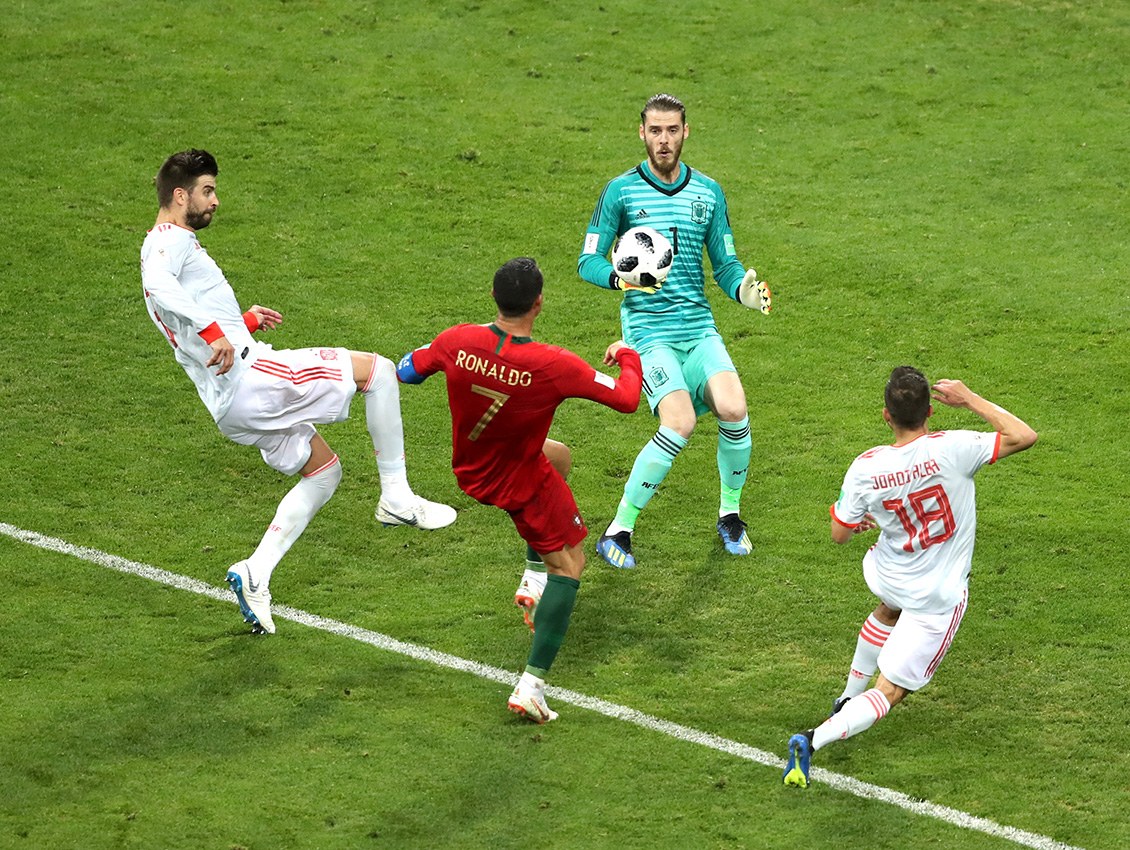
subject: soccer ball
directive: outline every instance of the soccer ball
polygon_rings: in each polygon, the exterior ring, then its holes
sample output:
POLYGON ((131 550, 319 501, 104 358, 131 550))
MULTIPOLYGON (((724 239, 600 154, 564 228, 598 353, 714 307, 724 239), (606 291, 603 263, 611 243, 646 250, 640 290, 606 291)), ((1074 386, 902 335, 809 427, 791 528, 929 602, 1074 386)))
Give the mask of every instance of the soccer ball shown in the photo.
POLYGON ((670 271, 673 259, 673 249, 669 240, 655 229, 645 226, 637 226, 626 231, 617 242, 612 251, 612 265, 619 278, 636 286, 654 286, 664 281, 670 271))

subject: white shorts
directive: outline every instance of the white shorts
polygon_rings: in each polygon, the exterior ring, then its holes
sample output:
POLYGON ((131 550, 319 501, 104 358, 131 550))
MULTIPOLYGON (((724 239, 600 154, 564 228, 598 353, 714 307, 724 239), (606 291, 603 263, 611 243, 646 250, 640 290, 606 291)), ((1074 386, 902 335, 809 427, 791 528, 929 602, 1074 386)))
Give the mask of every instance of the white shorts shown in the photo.
POLYGON ((234 442, 258 447, 264 460, 271 468, 288 475, 295 474, 305 465, 311 453, 310 443, 316 433, 314 424, 344 421, 349 415, 349 404, 356 390, 350 352, 344 348, 307 348, 290 350, 272 350, 252 364, 238 385, 231 406, 217 424, 221 432, 234 442))
POLYGON ((967 597, 966 592, 959 603, 950 611, 942 613, 926 613, 903 610, 878 656, 878 668, 889 681, 910 691, 916 691, 928 683, 947 652, 959 627, 966 609, 967 597))

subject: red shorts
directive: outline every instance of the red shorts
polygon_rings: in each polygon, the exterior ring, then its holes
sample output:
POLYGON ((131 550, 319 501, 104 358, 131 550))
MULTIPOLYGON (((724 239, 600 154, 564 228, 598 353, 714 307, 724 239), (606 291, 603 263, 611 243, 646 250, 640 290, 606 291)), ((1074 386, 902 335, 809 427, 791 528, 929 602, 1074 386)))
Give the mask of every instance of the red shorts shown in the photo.
POLYGON ((588 530, 581 517, 571 490, 559 473, 551 469, 532 499, 517 509, 507 511, 511 517, 521 537, 539 554, 553 553, 561 550, 566 546, 577 546, 586 538, 588 530))

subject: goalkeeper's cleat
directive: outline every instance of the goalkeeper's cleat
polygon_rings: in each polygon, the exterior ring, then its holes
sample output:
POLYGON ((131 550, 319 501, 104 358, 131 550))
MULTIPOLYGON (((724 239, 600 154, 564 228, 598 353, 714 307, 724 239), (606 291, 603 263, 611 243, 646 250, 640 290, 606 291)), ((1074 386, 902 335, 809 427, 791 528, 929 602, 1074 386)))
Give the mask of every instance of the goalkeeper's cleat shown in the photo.
POLYGON ((604 534, 598 540, 596 548, 598 553, 607 563, 616 568, 628 569, 636 567, 636 561, 632 553, 631 542, 631 531, 621 531, 612 535, 604 534))
POLYGON ((558 714, 547 706, 544 695, 544 681, 528 673, 524 673, 508 699, 508 710, 539 725, 557 719, 558 714))
POLYGON ((831 712, 829 716, 833 716, 841 711, 844 706, 850 701, 851 697, 845 696, 841 696, 833 701, 831 712))
POLYGON ((752 553, 753 546, 746 532, 746 523, 742 521, 737 513, 732 513, 724 515, 718 520, 717 529, 727 552, 734 555, 748 555, 752 553))
POLYGON ((538 603, 544 590, 547 577, 546 573, 527 569, 515 594, 514 604, 522 609, 523 619, 530 630, 534 631, 534 617, 538 603))
POLYGON ((270 609, 271 597, 266 581, 254 582, 250 573, 250 569, 247 561, 242 561, 230 566, 225 579, 235 594, 245 622, 251 624, 254 633, 276 633, 270 609))
POLYGON ((807 788, 809 781, 809 773, 812 748, 811 744, 812 731, 793 735, 788 742, 789 757, 782 778, 783 784, 796 787, 807 788))
POLYGON ((415 501, 406 508, 393 510, 391 506, 382 498, 379 502, 375 512, 375 519, 385 527, 396 526, 409 526, 427 530, 439 529, 452 524, 456 518, 456 509, 446 505, 429 501, 417 496, 415 501))

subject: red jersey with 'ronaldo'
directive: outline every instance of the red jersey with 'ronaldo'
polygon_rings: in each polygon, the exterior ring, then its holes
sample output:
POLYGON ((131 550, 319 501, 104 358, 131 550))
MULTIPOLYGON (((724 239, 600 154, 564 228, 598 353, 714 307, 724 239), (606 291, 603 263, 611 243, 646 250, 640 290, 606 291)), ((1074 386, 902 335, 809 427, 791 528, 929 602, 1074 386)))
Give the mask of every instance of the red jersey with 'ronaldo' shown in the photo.
POLYGON ((528 501, 552 468, 542 449, 557 408, 566 398, 587 398, 627 414, 638 407, 641 384, 640 356, 629 347, 618 350, 616 357, 622 372, 619 381, 597 370, 567 349, 507 334, 494 325, 463 324, 444 330, 430 345, 416 350, 402 361, 402 367, 408 364, 421 379, 440 371, 445 372, 453 429, 453 471, 462 490, 479 501, 512 510, 528 501))

